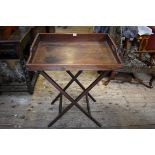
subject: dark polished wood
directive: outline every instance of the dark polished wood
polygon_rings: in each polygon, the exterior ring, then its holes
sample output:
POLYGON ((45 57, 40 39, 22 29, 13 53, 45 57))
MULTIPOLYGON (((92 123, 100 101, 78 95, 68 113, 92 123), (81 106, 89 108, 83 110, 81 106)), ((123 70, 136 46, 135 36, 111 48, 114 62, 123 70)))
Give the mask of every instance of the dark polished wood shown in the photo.
POLYGON ((91 116, 89 106, 88 108, 89 104, 88 106, 89 102, 87 105, 87 107, 89 112, 87 112, 81 107, 82 106, 78 104, 78 100, 79 102, 83 97, 83 96, 87 95, 90 90, 100 81, 102 80, 106 73, 107 72, 101 72, 101 73, 97 78, 97 79, 90 84, 76 99, 74 99, 66 92, 49 76, 46 72, 42 71, 40 71, 40 74, 48 81, 58 90, 59 90, 61 94, 67 98, 71 103, 72 104, 70 104, 61 112, 59 114, 51 123, 49 123, 48 127, 50 127, 55 123, 68 111, 74 106, 75 106, 82 112, 90 119, 98 126, 101 127, 101 125, 96 119, 91 116))
MULTIPOLYGON (((15 66, 19 64, 21 69, 21 77, 17 77, 19 78, 17 81, 17 78, 12 76, 10 77, 10 81, 8 80, 4 80, 8 78, 8 75, 6 74, 3 76, 6 77, 2 79, 0 85, 0 90, 1 92, 12 91, 28 91, 29 93, 33 93, 33 90, 38 74, 34 73, 35 72, 30 72, 26 70, 26 63, 25 61, 27 60, 29 53, 28 47, 30 47, 30 45, 33 40, 33 29, 30 27, 16 27, 15 29, 11 29, 13 30, 8 34, 4 35, 0 37, 0 63, 11 64, 12 66, 11 70, 14 74, 15 70, 15 66), (13 62, 16 62, 14 66, 13 63, 13 62)), ((10 71, 8 66, 8 71, 10 71)))
POLYGON ((13 91, 27 91, 31 93, 32 93, 34 88, 35 84, 38 74, 32 71, 28 71, 26 68, 26 62, 29 56, 30 50, 30 46, 32 43, 35 37, 38 32, 45 32, 45 27, 29 27, 23 26, 25 27, 20 26, 12 27, 8 27, 3 26, 2 28, 0 25, 0 92, 13 91), (7 68, 2 73, 1 69, 1 66, 6 63, 7 68), (16 68, 20 69, 19 70, 20 76, 16 76, 16 68), (10 76, 7 72, 7 70, 10 74, 10 71, 12 76, 10 76))
POLYGON ((109 36, 108 34, 52 34, 40 33, 42 34, 38 34, 31 48, 31 54, 27 63, 27 67, 31 70, 71 70, 75 69, 80 70, 114 70, 119 68, 122 67, 121 61, 118 55, 117 54, 117 50, 116 46, 109 36))
MULTIPOLYGON (((69 71, 65 71, 69 74, 67 75, 70 75, 71 79, 72 78, 68 83, 63 89, 64 91, 68 90, 66 89, 69 88, 69 87, 74 81, 83 89, 81 90, 85 90, 85 88, 81 83, 78 79, 77 81, 77 79, 82 72, 83 71, 79 71, 74 75, 69 71)), ((61 93, 60 93, 53 99, 54 100, 50 103, 53 104, 61 97, 61 93)), ((96 101, 89 92, 88 95, 93 102, 97 102, 96 101)))
MULTIPOLYGON (((64 114, 74 106, 75 106, 97 125, 101 128, 101 124, 94 118, 91 115, 89 103, 89 97, 94 101, 96 100, 91 96, 89 92, 105 75, 109 74, 109 70, 115 70, 123 66, 117 53, 117 49, 114 43, 108 34, 53 34, 41 33, 43 34, 38 34, 33 43, 31 49, 31 53, 27 63, 27 68, 30 70, 37 71, 48 81, 60 92, 56 98, 52 101, 52 105, 60 97, 59 104, 59 115, 47 126, 49 127, 59 120, 64 114), (71 81, 63 88, 62 88, 44 71, 49 70, 66 70, 71 77, 71 81), (82 72, 82 70, 91 70, 100 71, 99 77, 86 88, 76 79, 82 72), (84 91, 74 100, 65 90, 75 81, 84 91), (88 112, 83 109, 78 103, 84 96, 86 97, 87 107, 88 112), (65 96, 71 103, 62 111, 62 97, 65 96), (69 70, 80 70, 75 76, 69 70), (100 70, 105 70, 103 71, 100 70)), ((107 84, 112 79, 114 75, 112 71, 110 78, 104 83, 107 84)))

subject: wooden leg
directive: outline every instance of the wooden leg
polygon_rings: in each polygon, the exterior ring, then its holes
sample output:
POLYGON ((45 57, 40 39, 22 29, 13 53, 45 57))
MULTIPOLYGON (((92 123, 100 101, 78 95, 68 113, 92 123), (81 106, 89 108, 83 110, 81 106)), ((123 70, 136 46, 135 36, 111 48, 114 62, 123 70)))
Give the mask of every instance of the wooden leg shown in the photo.
MULTIPOLYGON (((68 90, 67 89, 75 80, 82 72, 83 71, 80 71, 77 73, 76 74, 74 77, 75 78, 72 78, 69 82, 64 88, 63 90, 66 91, 64 90, 68 90)), ((59 98, 62 94, 60 92, 54 99, 51 103, 52 104, 54 104, 59 98)))
POLYGON ((56 122, 69 110, 75 105, 76 107, 80 109, 81 113, 82 112, 90 119, 98 126, 101 127, 101 124, 96 120, 88 113, 78 104, 78 101, 82 99, 84 95, 85 96, 99 81, 103 80, 102 79, 105 75, 104 73, 100 74, 101 75, 85 89, 76 99, 74 99, 59 86, 50 76, 49 78, 49 75, 43 71, 41 71, 40 74, 48 81, 58 90, 59 90, 61 94, 67 98, 67 99, 72 103, 68 105, 62 112, 63 113, 61 113, 47 126, 49 127, 51 126, 56 122))
POLYGON ((116 72, 114 71, 112 71, 110 76, 107 81, 104 82, 104 85, 108 85, 109 82, 114 79, 114 78, 116 74, 116 72))
MULTIPOLYGON (((78 78, 74 78, 74 75, 69 71, 66 72, 74 79, 74 80, 84 91, 85 89, 85 87, 76 79, 78 78)), ((96 101, 92 96, 92 95, 88 93, 88 95, 92 100, 92 101, 96 102, 96 101)))
POLYGON ((62 97, 63 97, 61 93, 60 97, 59 106, 59 115, 62 111, 62 97))
POLYGON ((88 94, 86 94, 86 100, 88 113, 91 115, 89 102, 88 94))

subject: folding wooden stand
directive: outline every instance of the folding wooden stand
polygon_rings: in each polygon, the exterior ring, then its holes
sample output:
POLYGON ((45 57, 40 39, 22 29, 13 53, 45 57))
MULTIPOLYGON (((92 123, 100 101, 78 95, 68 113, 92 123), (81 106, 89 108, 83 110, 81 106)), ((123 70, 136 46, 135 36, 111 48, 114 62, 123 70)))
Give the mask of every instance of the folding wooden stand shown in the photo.
MULTIPOLYGON (((61 93, 52 101, 52 105, 60 96, 59 112, 58 116, 47 126, 49 127, 51 126, 56 122, 69 110, 75 105, 78 108, 89 118, 100 127, 101 127, 101 125, 96 119, 92 117, 90 111, 88 95, 94 102, 95 100, 89 93, 90 90, 105 76, 107 72, 101 72, 100 74, 94 82, 93 82, 85 89, 83 85, 76 79, 77 83, 80 83, 81 87, 82 85, 83 92, 75 99, 74 99, 67 93, 65 91, 69 86, 71 82, 70 82, 66 85, 64 89, 61 88, 47 73, 43 71, 38 72, 48 81, 61 93), (87 108, 88 112, 87 112, 77 103, 85 96, 86 96, 87 108), (62 111, 62 96, 64 96, 72 103, 69 105, 62 111)), ((70 71, 66 71, 73 77, 71 81, 75 81, 75 77, 70 71)), ((78 75, 83 72, 81 71, 79 71, 76 75, 78 75)))
POLYGON ((117 53, 117 49, 115 45, 111 39, 108 34, 40 34, 36 37, 31 50, 31 54, 27 63, 27 66, 29 70, 37 71, 48 81, 60 92, 54 99, 50 104, 54 104, 59 98, 59 113, 57 117, 50 123, 49 123, 48 127, 52 126, 55 123, 69 110, 74 106, 76 106, 82 112, 98 126, 101 127, 101 125, 96 119, 92 117, 90 110, 89 103, 89 97, 92 101, 96 101, 89 92, 92 88, 110 72, 112 76, 105 82, 106 86, 113 77, 114 75, 114 71, 122 66, 121 62, 117 53), (62 71, 66 71, 71 78, 72 78, 67 85, 63 89, 44 71, 55 71, 57 70, 62 71), (83 86, 77 78, 84 70, 100 71, 100 75, 86 88, 83 86), (66 92, 67 88, 74 82, 75 82, 82 88, 83 92, 75 99, 74 99, 66 92), (78 103, 84 96, 86 97, 87 111, 84 110, 78 103), (64 95, 71 103, 62 111, 62 99, 64 95), (71 70, 79 70, 74 76, 71 72, 71 70))

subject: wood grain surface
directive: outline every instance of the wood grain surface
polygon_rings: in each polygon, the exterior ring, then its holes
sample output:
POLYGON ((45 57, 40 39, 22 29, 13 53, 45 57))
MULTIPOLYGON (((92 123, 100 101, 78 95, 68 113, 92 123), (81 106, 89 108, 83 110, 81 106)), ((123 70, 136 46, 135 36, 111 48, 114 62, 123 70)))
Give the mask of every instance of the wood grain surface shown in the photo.
POLYGON ((31 55, 27 64, 27 67, 31 70, 70 70, 74 69, 85 70, 97 70, 116 69, 120 67, 121 67, 121 62, 120 62, 116 53, 116 48, 112 41, 110 39, 108 35, 104 34, 40 34, 36 39, 31 49, 31 55))

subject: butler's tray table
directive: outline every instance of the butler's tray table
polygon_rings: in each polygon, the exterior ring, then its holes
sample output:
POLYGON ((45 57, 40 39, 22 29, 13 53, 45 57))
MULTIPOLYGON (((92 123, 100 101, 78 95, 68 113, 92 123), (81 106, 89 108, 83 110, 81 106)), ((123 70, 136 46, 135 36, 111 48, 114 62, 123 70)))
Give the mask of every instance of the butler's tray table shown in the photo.
POLYGON ((52 126, 55 122, 61 118, 64 114, 74 106, 75 106, 89 118, 100 127, 101 125, 96 119, 92 117, 90 110, 89 103, 89 98, 95 102, 95 100, 89 92, 102 78, 106 75, 110 73, 110 78, 106 81, 106 85, 108 83, 114 74, 115 70, 120 69, 118 68, 122 67, 121 61, 117 53, 117 49, 114 43, 108 34, 95 34, 97 33, 89 34, 75 34, 77 33, 69 34, 65 34, 40 33, 36 37, 32 45, 31 50, 30 56, 27 63, 27 68, 32 71, 37 71, 48 81, 60 92, 56 98, 52 102, 52 104, 59 99, 60 102, 59 107, 59 113, 57 117, 50 123, 49 123, 48 127, 52 126), (57 71, 55 70, 66 71, 72 79, 63 89, 45 72, 47 71, 57 71), (100 71, 100 73, 96 80, 91 83, 86 89, 77 78, 82 72, 83 70, 87 70, 100 71), (66 91, 66 90, 74 81, 82 88, 83 92, 75 99, 72 98, 66 91), (62 111, 62 96, 65 96, 71 103, 62 111), (87 111, 81 107, 78 102, 85 96, 86 97, 87 111), (78 70, 77 74, 74 75, 70 72, 73 70, 78 70))

